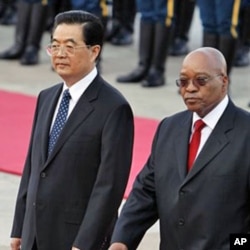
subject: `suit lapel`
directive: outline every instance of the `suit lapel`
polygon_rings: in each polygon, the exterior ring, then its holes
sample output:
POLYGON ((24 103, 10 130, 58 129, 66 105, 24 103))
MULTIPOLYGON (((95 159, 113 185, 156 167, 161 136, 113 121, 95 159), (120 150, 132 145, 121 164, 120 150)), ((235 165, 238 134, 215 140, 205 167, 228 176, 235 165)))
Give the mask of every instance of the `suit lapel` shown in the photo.
POLYGON ((39 125, 40 131, 44 131, 43 132, 41 143, 42 153, 41 151, 42 157, 42 161, 46 163, 47 158, 48 142, 51 124, 55 108, 62 89, 63 84, 60 84, 55 86, 53 90, 48 90, 48 92, 42 101, 43 103, 42 107, 39 110, 39 117, 41 117, 39 120, 39 125))
POLYGON ((229 142, 230 140, 228 136, 227 137, 227 132, 233 129, 234 125, 234 121, 235 111, 234 105, 230 102, 224 113, 218 122, 216 126, 209 137, 202 150, 198 156, 191 170, 187 176, 186 181, 188 181, 193 178, 202 171, 205 167, 210 167, 208 166, 207 166, 223 149, 229 142))
POLYGON ((48 158, 47 165, 50 161, 50 160, 54 158, 54 157, 60 150, 63 145, 68 139, 73 132, 88 116, 91 112, 92 112, 93 108, 89 103, 83 95, 79 100, 76 106, 72 112, 58 138, 53 150, 52 151, 48 158))
POLYGON ((175 141, 175 146, 177 154, 177 166, 181 179, 184 180, 186 176, 187 172, 187 155, 189 140, 190 134, 190 130, 192 119, 192 113, 190 112, 186 112, 184 116, 182 122, 181 120, 179 124, 180 128, 180 132, 178 135, 178 136, 175 141))
MULTIPOLYGON (((53 150, 49 156, 45 165, 44 168, 46 168, 49 163, 56 155, 60 150, 63 145, 77 128, 77 127, 83 123, 83 122, 89 115, 94 109, 92 105, 91 104, 92 101, 96 99, 101 86, 101 82, 98 76, 90 85, 87 90, 83 93, 69 117, 63 129, 60 134, 56 143, 53 150)), ((46 146, 47 147, 48 143, 46 146)))

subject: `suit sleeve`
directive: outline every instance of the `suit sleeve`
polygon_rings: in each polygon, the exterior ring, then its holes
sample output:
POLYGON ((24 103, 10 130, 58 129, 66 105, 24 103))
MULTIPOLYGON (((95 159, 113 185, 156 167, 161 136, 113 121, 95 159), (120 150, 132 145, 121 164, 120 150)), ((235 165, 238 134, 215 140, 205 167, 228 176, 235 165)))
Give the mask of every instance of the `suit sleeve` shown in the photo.
MULTIPOLYGON (((31 170, 31 158, 30 160, 33 137, 33 132, 35 127, 36 119, 38 111, 38 101, 37 104, 34 116, 32 129, 30 141, 28 151, 25 162, 21 180, 17 196, 15 210, 14 217, 11 234, 11 237, 21 238, 22 230, 24 219, 26 208, 26 200, 29 181, 30 174, 31 170)), ((38 100, 39 102, 39 97, 38 100)))
POLYGON ((117 216, 117 212, 121 203, 127 183, 129 175, 132 159, 134 128, 133 116, 131 108, 128 104, 123 104, 111 112, 108 117, 104 126, 102 135, 101 156, 101 161, 95 183, 84 218, 74 244, 77 248, 92 250, 100 249, 102 239, 108 233, 110 224, 117 216))
POLYGON ((137 248, 146 231, 158 220, 158 216, 155 193, 155 186, 154 163, 154 150, 156 146, 157 142, 157 136, 158 132, 157 131, 154 138, 150 157, 141 171, 136 178, 131 192, 122 210, 119 218, 116 224, 112 238, 111 243, 118 242, 124 243, 128 248, 130 250, 138 249, 137 248))

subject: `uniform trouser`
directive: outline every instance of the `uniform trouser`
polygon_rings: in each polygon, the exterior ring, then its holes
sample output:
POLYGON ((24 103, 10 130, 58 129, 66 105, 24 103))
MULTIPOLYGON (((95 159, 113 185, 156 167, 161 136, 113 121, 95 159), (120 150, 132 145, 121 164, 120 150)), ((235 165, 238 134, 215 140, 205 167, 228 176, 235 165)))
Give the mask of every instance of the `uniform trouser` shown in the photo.
POLYGON ((227 65, 227 74, 230 74, 236 50, 237 40, 238 42, 239 16, 240 8, 241 4, 241 0, 226 0, 228 1, 220 0, 197 0, 197 3, 200 10, 200 14, 203 27, 203 46, 207 46, 216 48, 221 51, 225 58, 227 65))
POLYGON ((203 27, 203 31, 206 33, 215 34, 226 36, 230 36, 237 39, 238 33, 238 25, 239 11, 241 0, 226 0, 228 1, 222 0, 196 0, 200 10, 200 16, 203 27))
POLYGON ((240 25, 240 37, 242 44, 247 46, 250 47, 250 0, 242 0, 241 16, 240 25))
POLYGON ((132 32, 134 31, 134 20, 136 12, 136 5, 135 0, 113 0, 113 18, 119 22, 119 25, 125 28, 129 31, 132 32))
POLYGON ((185 41, 188 41, 189 39, 189 32, 191 25, 196 4, 196 1, 194 0, 175 0, 175 14, 174 37, 176 38, 180 38, 185 41))
POLYGON ((72 9, 78 10, 82 10, 87 11, 98 16, 99 17, 107 17, 108 15, 108 8, 106 2, 106 0, 71 0, 71 3, 72 9))
POLYGON ((166 26, 170 26, 172 22, 172 20, 174 13, 174 0, 137 0, 137 11, 141 13, 141 19, 142 21, 158 23, 166 23, 166 26))

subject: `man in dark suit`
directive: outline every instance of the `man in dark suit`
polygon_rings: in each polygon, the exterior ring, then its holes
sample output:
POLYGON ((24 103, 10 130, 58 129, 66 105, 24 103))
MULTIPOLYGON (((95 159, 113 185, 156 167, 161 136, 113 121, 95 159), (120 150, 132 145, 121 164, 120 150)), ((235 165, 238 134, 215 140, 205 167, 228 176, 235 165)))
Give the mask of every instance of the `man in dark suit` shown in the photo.
POLYGON ((89 13, 81 11, 68 11, 57 15, 51 37, 51 43, 48 47, 48 52, 51 56, 54 69, 62 78, 64 82, 42 91, 38 97, 29 149, 21 181, 17 199, 12 234, 11 249, 16 250, 21 248, 26 250, 35 249, 43 249, 74 250, 78 249, 93 250, 107 249, 120 204, 122 200, 129 174, 132 155, 134 125, 132 110, 124 97, 98 74, 95 64, 101 50, 104 32, 101 22, 97 17, 89 13), (68 109, 66 122, 64 126, 57 120, 58 114, 65 114, 68 109), (63 127, 57 139, 53 129, 57 125, 58 130, 63 127), (65 89, 70 103, 65 104, 65 97, 61 97, 65 89), (61 110, 60 100, 64 99, 64 111, 61 110))
POLYGON ((179 78, 176 82, 188 110, 178 113, 163 120, 160 124, 155 135, 150 156, 144 167, 137 177, 130 195, 121 212, 113 233, 110 250, 132 250, 136 249, 143 236, 149 227, 159 219, 160 229, 160 250, 167 250, 185 249, 190 250, 229 250, 229 241, 231 233, 249 233, 250 226, 250 114, 234 105, 228 96, 228 79, 225 59, 219 51, 213 48, 203 47, 188 54, 184 60, 179 78), (191 145, 194 137, 192 128, 196 120, 201 120, 205 124, 201 132, 200 142, 195 162, 187 169, 189 145, 191 145))

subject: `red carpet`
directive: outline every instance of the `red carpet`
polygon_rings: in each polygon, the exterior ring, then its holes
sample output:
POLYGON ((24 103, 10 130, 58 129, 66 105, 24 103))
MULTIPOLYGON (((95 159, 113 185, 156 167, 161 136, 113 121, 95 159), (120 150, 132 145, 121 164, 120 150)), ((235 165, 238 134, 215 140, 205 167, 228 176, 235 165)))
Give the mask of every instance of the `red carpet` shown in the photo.
MULTIPOLYGON (((4 91, 0 91, 0 150, 1 154, 0 161, 0 171, 18 175, 21 175, 26 154, 28 146, 32 123, 35 106, 36 98, 34 97, 21 94, 4 91)), ((136 117, 135 120, 135 138, 132 168, 127 188, 124 196, 127 197, 131 189, 134 179, 146 161, 149 153, 154 133, 158 124, 158 121, 152 119, 148 119, 136 117)))

